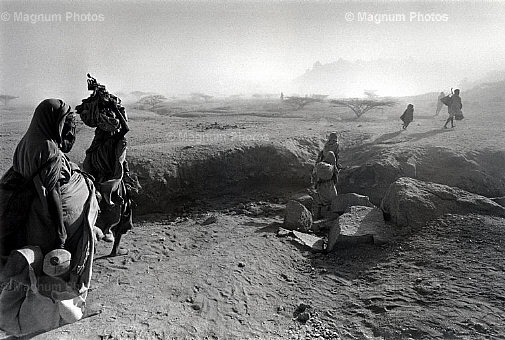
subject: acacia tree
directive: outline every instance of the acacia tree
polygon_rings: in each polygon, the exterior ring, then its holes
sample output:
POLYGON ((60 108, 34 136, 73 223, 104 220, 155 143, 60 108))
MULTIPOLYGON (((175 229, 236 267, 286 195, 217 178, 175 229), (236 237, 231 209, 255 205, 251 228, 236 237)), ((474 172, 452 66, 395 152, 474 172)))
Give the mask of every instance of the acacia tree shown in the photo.
POLYGON ((331 100, 330 103, 335 107, 345 107, 351 109, 355 114, 358 119, 360 117, 364 114, 371 110, 376 109, 395 106, 397 102, 391 99, 376 99, 368 98, 364 99, 354 98, 349 99, 345 99, 331 100))
POLYGON ((211 101, 209 100, 213 98, 213 96, 208 95, 201 93, 191 93, 190 95, 193 100, 199 100, 203 99, 206 102, 211 101))
POLYGON ((255 93, 251 95, 253 96, 252 97, 256 99, 268 99, 275 98, 279 95, 275 94, 269 93, 255 93))
POLYGON ((377 90, 365 90, 364 93, 368 98, 372 98, 374 99, 378 97, 378 95, 376 93, 377 90))
POLYGON ((278 96, 278 94, 276 93, 266 93, 268 94, 264 94, 264 98, 270 99, 275 98, 279 97, 278 96))
POLYGON ((120 92, 115 92, 115 96, 122 98, 121 97, 123 98, 127 96, 127 93, 122 91, 118 91, 120 92))
POLYGON ((12 100, 17 98, 19 97, 15 96, 1 94, 0 96, 0 100, 3 102, 4 106, 7 106, 10 100, 12 100))
POLYGON ((138 91, 133 91, 129 93, 139 99, 143 97, 144 96, 150 95, 154 95, 155 93, 150 92, 138 91))
POLYGON ((303 108, 308 105, 316 102, 320 102, 321 100, 316 98, 310 97, 306 97, 292 96, 290 97, 285 97, 284 102, 285 103, 291 106, 296 110, 302 109, 303 108))
POLYGON ((329 95, 317 94, 312 94, 311 97, 317 99, 321 100, 321 101, 325 100, 328 96, 329 95))
POLYGON ((151 110, 153 110, 155 106, 167 100, 167 99, 165 96, 161 95, 149 95, 151 96, 146 96, 142 98, 137 102, 140 104, 146 104, 151 106, 151 110))

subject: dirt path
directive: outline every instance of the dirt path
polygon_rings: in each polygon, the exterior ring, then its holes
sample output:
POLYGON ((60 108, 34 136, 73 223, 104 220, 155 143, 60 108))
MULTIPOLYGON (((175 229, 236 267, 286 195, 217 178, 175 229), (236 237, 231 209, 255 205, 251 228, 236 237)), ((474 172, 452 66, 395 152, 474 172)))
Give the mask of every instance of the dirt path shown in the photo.
MULTIPOLYGON (((201 225, 206 216, 194 216, 185 220, 170 221, 157 216, 140 223, 125 239, 124 243, 130 250, 129 256, 113 258, 98 258, 95 262, 93 288, 88 299, 88 317, 79 322, 39 335, 36 339, 330 339, 409 339, 452 338, 456 339, 501 338, 505 332, 505 244, 505 220, 475 215, 460 216, 450 215, 436 221, 417 234, 384 246, 362 245, 327 255, 310 252, 275 234, 281 219, 277 216, 249 216, 227 211, 215 213, 216 223, 201 225), (308 305, 309 320, 305 323, 295 320, 294 313, 301 303, 308 305)), ((107 253, 106 244, 101 244, 98 256, 107 253)))

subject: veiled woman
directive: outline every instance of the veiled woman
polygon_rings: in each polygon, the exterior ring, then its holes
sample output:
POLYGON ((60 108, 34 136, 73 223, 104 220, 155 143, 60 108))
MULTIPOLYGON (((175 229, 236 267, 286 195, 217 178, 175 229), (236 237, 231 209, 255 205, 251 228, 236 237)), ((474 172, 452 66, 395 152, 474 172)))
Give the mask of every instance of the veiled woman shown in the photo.
POLYGON ((409 124, 413 121, 414 109, 414 108, 413 104, 408 104, 408 105, 405 111, 404 112, 400 117, 400 118, 403 122, 403 124, 402 128, 405 129, 407 128, 409 124))
POLYGON ((63 299, 81 309, 89 288, 94 250, 94 225, 98 212, 98 205, 92 180, 79 171, 78 167, 62 152, 71 149, 75 115, 70 111, 70 107, 60 99, 46 99, 38 105, 33 115, 29 128, 17 146, 13 159, 13 165, 1 179, 2 200, 1 209, 2 223, 0 227, 0 252, 3 257, 0 274, 0 280, 9 283, 0 293, 0 327, 12 334, 19 335, 46 330, 56 327, 62 323, 74 321, 64 316, 64 309, 59 304, 63 299), (71 254, 70 269, 62 284, 54 291, 52 278, 42 273, 41 258, 54 249, 65 249, 71 254), (41 281, 48 283, 42 286, 45 291, 39 286, 41 281), (43 307, 43 312, 35 313, 37 309, 43 307))

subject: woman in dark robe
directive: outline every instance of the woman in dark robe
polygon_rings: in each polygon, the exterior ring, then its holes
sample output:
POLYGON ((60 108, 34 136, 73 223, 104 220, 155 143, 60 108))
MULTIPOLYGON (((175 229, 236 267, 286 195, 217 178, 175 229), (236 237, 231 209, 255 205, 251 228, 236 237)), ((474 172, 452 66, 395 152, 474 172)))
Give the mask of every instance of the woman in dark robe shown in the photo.
MULTIPOLYGON (((126 159, 126 148, 127 144, 125 136, 129 129, 124 113, 120 112, 112 102, 111 109, 115 114, 119 127, 109 124, 99 125, 95 130, 95 135, 91 145, 86 152, 86 156, 83 165, 84 170, 90 173, 95 179, 95 184, 102 197, 100 204, 100 212, 96 225, 106 234, 105 241, 114 242, 110 256, 123 255, 128 253, 127 249, 121 248, 119 246, 122 235, 132 228, 132 203, 129 194, 129 189, 125 181, 129 179, 129 171, 126 159)), ((84 105, 82 116, 87 114, 86 110, 98 110, 98 106, 84 105)))
POLYGON ((29 127, 27 131, 17 146, 13 158, 13 165, 2 179, 2 188, 11 188, 13 193, 20 192, 15 195, 1 195, 10 200, 8 207, 3 205, 2 214, 19 218, 18 225, 23 218, 23 226, 16 225, 3 221, 0 234, 2 255, 6 255, 12 250, 28 245, 39 246, 44 254, 54 249, 64 249, 69 238, 69 229, 65 222, 65 212, 63 204, 67 204, 62 196, 62 189, 67 189, 70 182, 76 178, 80 184, 92 184, 78 171, 78 167, 68 159, 61 149, 68 151, 72 146, 61 136, 68 135, 64 130, 65 123, 76 118, 70 111, 70 107, 59 99, 47 99, 38 104, 29 127), (20 202, 28 206, 17 205, 15 200, 26 200, 32 198, 30 202, 20 202), (23 183, 19 188, 15 188, 15 181, 23 183))
POLYGON ((414 107, 412 104, 408 104, 407 108, 401 116, 400 118, 403 122, 403 129, 406 129, 411 122, 413 121, 414 107))
POLYGON ((7 288, 0 290, 0 327, 12 334, 19 335, 53 328, 63 323, 77 321, 69 318, 65 312, 73 309, 77 318, 81 317, 91 278, 95 235, 94 226, 98 213, 98 205, 92 180, 78 170, 77 165, 71 162, 63 152, 71 149, 75 136, 64 127, 72 127, 75 117, 67 104, 57 99, 48 99, 41 102, 37 107, 27 131, 17 146, 13 159, 13 165, 1 179, 1 199, 0 252, 3 257, 0 263, 0 282, 8 282, 7 288), (69 272, 61 281, 54 280, 40 270, 43 256, 56 249, 64 249, 71 254, 69 272), (47 285, 47 282, 62 282, 56 286, 47 285), (43 311, 42 315, 33 312, 39 308, 43 311), (41 294, 42 287, 48 288, 41 294))
POLYGON ((336 187, 338 179, 338 174, 342 166, 338 163, 339 149, 338 135, 335 133, 331 133, 322 150, 318 155, 312 174, 312 181, 316 190, 315 202, 313 212, 314 217, 318 218, 328 212, 332 202, 337 196, 337 191, 336 187))

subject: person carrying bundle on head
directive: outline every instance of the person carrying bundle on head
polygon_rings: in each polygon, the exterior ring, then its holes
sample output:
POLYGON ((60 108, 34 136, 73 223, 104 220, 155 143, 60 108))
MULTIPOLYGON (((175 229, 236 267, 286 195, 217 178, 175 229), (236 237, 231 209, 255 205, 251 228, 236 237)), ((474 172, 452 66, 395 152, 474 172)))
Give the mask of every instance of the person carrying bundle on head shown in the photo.
POLYGON ((100 212, 96 224, 105 234, 104 241, 113 242, 113 246, 110 256, 128 254, 127 250, 119 247, 122 235, 132 228, 132 202, 130 196, 130 190, 138 188, 138 183, 130 178, 128 164, 126 160, 126 154, 127 142, 125 136, 129 131, 125 110, 121 105, 120 99, 108 93, 104 86, 97 83, 95 79, 88 75, 88 89, 93 90, 93 94, 80 105, 75 108, 85 124, 91 127, 96 127, 93 141, 87 150, 83 165, 84 170, 90 173, 95 179, 95 184, 101 196, 100 205, 100 212))

